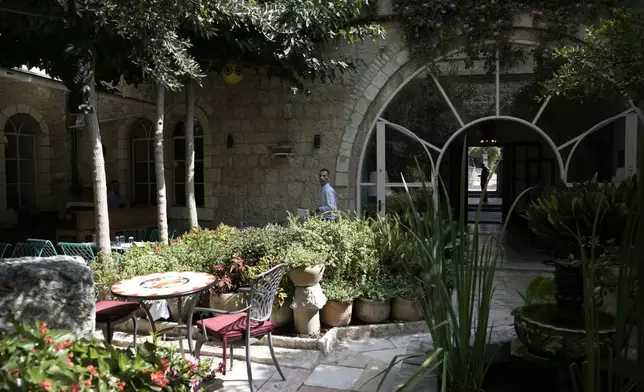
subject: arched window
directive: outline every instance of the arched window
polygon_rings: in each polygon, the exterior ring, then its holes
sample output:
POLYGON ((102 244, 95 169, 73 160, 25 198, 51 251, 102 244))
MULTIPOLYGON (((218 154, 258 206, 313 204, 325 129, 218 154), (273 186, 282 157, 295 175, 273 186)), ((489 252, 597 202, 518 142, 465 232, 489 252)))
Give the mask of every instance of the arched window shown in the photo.
POLYGON ((7 207, 16 210, 36 205, 36 142, 41 129, 37 121, 27 114, 19 113, 11 116, 4 127, 5 143, 6 186, 7 200, 7 207))
POLYGON ((142 118, 136 121, 132 126, 130 134, 131 138, 131 147, 133 170, 133 193, 132 198, 134 204, 151 205, 156 205, 156 177, 155 168, 153 122, 148 119, 142 118))
MULTIPOLYGON (((185 188, 186 184, 185 165, 186 158, 185 149, 185 124, 184 120, 179 120, 175 126, 173 134, 174 173, 173 175, 174 183, 174 192, 175 206, 186 206, 185 188)), ((194 125, 195 155, 195 194, 196 204, 199 208, 204 206, 204 170, 203 159, 204 155, 203 142, 203 132, 200 124, 195 118, 194 125)))

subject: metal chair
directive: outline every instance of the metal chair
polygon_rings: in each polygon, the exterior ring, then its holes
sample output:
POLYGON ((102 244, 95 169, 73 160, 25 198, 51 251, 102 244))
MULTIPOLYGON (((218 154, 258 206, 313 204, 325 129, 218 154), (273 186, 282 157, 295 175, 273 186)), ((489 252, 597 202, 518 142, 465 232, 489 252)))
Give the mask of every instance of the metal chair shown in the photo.
MULTIPOLYGON (((133 333, 133 346, 136 347, 138 323, 136 313, 142 306, 137 302, 109 300, 101 300, 96 302, 95 306, 96 322, 96 327, 103 329, 101 326, 104 326, 104 331, 106 341, 111 345, 113 338, 113 326, 120 324, 130 319, 133 321, 134 330, 133 333)), ((111 285, 114 283, 95 283, 96 287, 111 285)))
MULTIPOLYGON (((147 241, 152 242, 157 242, 159 237, 158 233, 158 229, 150 229, 148 233, 147 234, 147 241)), ((168 238, 170 239, 174 239, 176 235, 176 230, 173 229, 168 231, 168 238)))
MULTIPOLYGON (((229 345, 231 350, 230 354, 231 370, 233 362, 233 345, 244 345, 246 352, 246 362, 250 392, 254 391, 252 378, 250 349, 251 345, 266 335, 270 352, 275 366, 282 379, 286 380, 275 355, 272 340, 272 332, 276 326, 270 320, 274 300, 281 281, 287 269, 286 264, 280 264, 255 278, 248 290, 247 305, 244 309, 236 311, 227 311, 216 309, 196 307, 189 312, 188 320, 192 320, 193 314, 198 311, 200 318, 196 324, 201 331, 196 337, 197 341, 195 348, 194 355, 199 358, 202 345, 208 341, 214 341, 223 345, 223 374, 226 370, 226 354, 229 345), (213 313, 222 314, 220 316, 203 319, 202 313, 213 313)), ((193 328, 188 328, 188 347, 193 348, 193 328)))
POLYGON ((125 237, 127 242, 129 237, 133 237, 134 241, 144 241, 146 237, 146 230, 144 229, 128 229, 117 233, 117 235, 121 236, 121 235, 125 237))
POLYGON ((0 259, 9 257, 12 253, 12 245, 8 243, 0 243, 0 259))
POLYGON ((56 249, 52 243, 48 240, 29 238, 25 241, 28 243, 36 244, 37 245, 42 246, 42 251, 40 255, 40 256, 45 257, 50 257, 58 255, 56 249))
POLYGON ((77 243, 59 242, 57 245, 61 250, 64 255, 73 256, 80 256, 88 263, 95 261, 95 255, 92 247, 90 244, 82 243, 77 243))
POLYGON ((11 256, 12 258, 31 257, 41 257, 43 253, 44 245, 31 242, 19 242, 14 246, 13 251, 11 256))

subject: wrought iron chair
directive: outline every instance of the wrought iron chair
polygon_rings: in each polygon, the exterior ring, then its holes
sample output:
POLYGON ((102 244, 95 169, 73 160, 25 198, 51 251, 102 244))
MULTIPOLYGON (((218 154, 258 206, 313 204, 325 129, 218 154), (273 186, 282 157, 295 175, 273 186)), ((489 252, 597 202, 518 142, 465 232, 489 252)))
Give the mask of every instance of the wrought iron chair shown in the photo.
POLYGON ((10 257, 12 253, 12 245, 8 243, 0 243, 0 259, 10 257))
POLYGON ((31 257, 41 257, 43 254, 44 245, 40 244, 28 242, 19 242, 14 246, 13 251, 11 256, 12 258, 31 257))
MULTIPOLYGON (((147 241, 152 242, 157 242, 159 237, 158 233, 158 229, 150 229, 148 233, 147 234, 147 241)), ((176 230, 173 229, 168 231, 168 238, 170 239, 174 239, 176 235, 176 230)))
POLYGON ((57 245, 61 250, 64 255, 73 256, 80 256, 88 263, 95 261, 95 255, 92 247, 90 244, 82 243, 77 243, 59 242, 57 245))
POLYGON ((42 246, 42 251, 40 255, 42 257, 50 257, 58 255, 56 249, 52 243, 48 240, 29 238, 25 242, 35 244, 39 246, 42 246))
MULTIPOLYGON (((225 375, 227 350, 230 345, 230 361, 232 370, 233 358, 233 345, 244 345, 246 352, 246 362, 250 391, 254 392, 252 377, 250 354, 250 345, 266 336, 270 352, 275 366, 282 379, 286 380, 275 355, 272 340, 272 335, 275 325, 270 321, 273 303, 281 281, 287 269, 286 264, 280 264, 255 278, 248 290, 247 305, 244 309, 236 311, 227 311, 216 309, 196 307, 189 312, 188 320, 192 320, 194 312, 199 312, 200 318, 196 323, 201 332, 196 336, 195 355, 199 359, 201 346, 209 340, 223 345, 223 371, 225 375), (221 314, 220 316, 202 319, 203 313, 214 313, 221 314)), ((188 347, 193 348, 193 328, 188 328, 188 347)))
MULTIPOLYGON (((111 345, 113 338, 113 326, 120 324, 130 319, 133 321, 134 330, 133 333, 133 344, 136 348, 138 322, 136 313, 142 306, 137 302, 109 300, 100 300, 95 303, 96 327, 104 329, 105 339, 111 345)), ((96 287, 112 285, 114 283, 95 283, 96 287)))

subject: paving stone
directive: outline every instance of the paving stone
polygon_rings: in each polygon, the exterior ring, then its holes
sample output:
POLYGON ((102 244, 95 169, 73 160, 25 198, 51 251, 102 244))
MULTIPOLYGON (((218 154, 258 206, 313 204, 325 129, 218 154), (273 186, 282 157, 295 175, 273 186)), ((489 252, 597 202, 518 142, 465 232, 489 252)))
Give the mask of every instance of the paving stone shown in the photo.
POLYGON ((347 390, 343 390, 333 389, 318 387, 307 386, 303 386, 297 391, 300 392, 347 392, 347 390))
POLYGON ((362 374, 364 369, 353 368, 349 367, 325 365, 318 365, 315 369, 308 377, 303 384, 311 386, 323 387, 333 389, 350 389, 360 377, 362 374))
POLYGON ((278 372, 275 372, 271 378, 266 382, 258 392, 296 392, 302 385, 304 381, 309 375, 311 371, 303 369, 287 368, 282 367, 282 370, 287 381, 282 380, 278 372))
MULTIPOLYGON (((229 369, 225 375, 218 375, 218 378, 222 379, 224 387, 222 390, 228 392, 230 387, 230 391, 248 391, 248 378, 246 365, 245 361, 233 360, 233 369, 229 369), (242 386, 245 385, 246 389, 234 389, 242 386)), ((251 368, 254 387, 258 389, 264 385, 266 381, 270 379, 276 371, 275 367, 271 365, 260 364, 256 363, 251 363, 251 368)))
POLYGON ((419 333, 417 334, 394 336, 389 338, 390 342, 397 348, 406 348, 412 340, 428 338, 431 335, 428 333, 419 333))
POLYGON ((321 364, 326 364, 331 365, 352 367, 359 368, 363 368, 373 359, 361 353, 359 353, 346 348, 341 348, 337 350, 330 353, 322 359, 321 364))
POLYGON ((364 352, 368 351, 381 350, 392 349, 396 348, 388 339, 384 338, 377 339, 366 339, 355 341, 344 342, 340 344, 340 347, 347 348, 353 351, 358 352, 364 352))
MULTIPOLYGON (((372 360, 365 368, 363 373, 354 386, 353 389, 357 390, 360 392, 377 392, 379 384, 384 377, 391 379, 396 377, 398 373, 398 369, 393 369, 389 372, 384 372, 388 368, 388 364, 377 360, 372 360)), ((382 391, 391 391, 388 389, 381 389, 382 391)), ((385 380, 384 384, 389 380, 385 380)))
POLYGON ((387 364, 390 364, 393 359, 397 356, 397 362, 395 366, 397 368, 399 368, 402 362, 407 351, 407 348, 395 348, 395 349, 364 352, 364 355, 368 356, 372 358, 387 364))

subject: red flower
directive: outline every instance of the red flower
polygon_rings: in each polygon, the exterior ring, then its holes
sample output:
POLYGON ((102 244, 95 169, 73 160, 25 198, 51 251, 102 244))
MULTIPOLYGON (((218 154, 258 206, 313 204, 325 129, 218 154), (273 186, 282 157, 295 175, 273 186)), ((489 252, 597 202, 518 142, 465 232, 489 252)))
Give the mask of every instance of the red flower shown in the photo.
POLYGON ((83 383, 88 386, 92 385, 92 383, 91 379, 86 379, 82 381, 84 382, 83 383))
POLYGON ((169 382, 169 380, 164 376, 164 372, 160 370, 160 371, 155 372, 150 374, 150 379, 155 383, 162 388, 164 388, 169 382))
POLYGON ((47 333, 48 331, 47 327, 47 323, 46 322, 42 322, 40 325, 40 333, 43 335, 47 333))
POLYGON ((126 386, 126 382, 124 381, 119 381, 116 385, 118 390, 120 391, 124 390, 125 386, 126 386))
POLYGON ((72 384, 71 387, 71 392, 80 392, 81 389, 79 385, 77 384, 72 384))
POLYGON ((162 369, 164 370, 168 368, 169 361, 166 359, 162 359, 161 362, 162 369))
POLYGON ((52 382, 48 380, 43 380, 40 385, 42 385, 40 386, 46 390, 49 390, 52 386, 52 382))
POLYGON ((156 254, 159 255, 160 253, 160 247, 157 246, 155 250, 156 254))
POLYGON ((15 370, 14 373, 15 376, 20 376, 20 370, 15 370))
POLYGON ((72 345, 72 341, 68 339, 63 342, 63 348, 67 348, 71 346, 72 345))
POLYGON ((53 339, 51 337, 47 337, 45 340, 46 344, 51 345, 53 343, 53 339))
POLYGON ((93 365, 89 365, 88 364, 87 369, 91 375, 96 375, 97 373, 97 371, 93 365))

